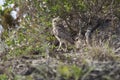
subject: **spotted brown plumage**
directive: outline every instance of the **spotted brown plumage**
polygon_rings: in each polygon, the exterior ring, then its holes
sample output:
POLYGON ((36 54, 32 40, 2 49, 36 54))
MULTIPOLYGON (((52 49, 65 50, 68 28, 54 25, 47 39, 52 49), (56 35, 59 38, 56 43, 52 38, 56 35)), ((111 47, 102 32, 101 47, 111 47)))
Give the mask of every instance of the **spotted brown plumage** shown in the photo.
POLYGON ((66 50, 67 49, 67 45, 68 43, 73 44, 74 44, 74 41, 71 36, 70 32, 68 32, 68 31, 64 26, 62 23, 62 19, 59 17, 57 17, 52 20, 53 33, 55 37, 56 37, 59 42, 59 46, 58 50, 60 50, 62 48, 64 50, 66 50), (62 43, 63 44, 65 45, 65 49, 62 47, 62 43))

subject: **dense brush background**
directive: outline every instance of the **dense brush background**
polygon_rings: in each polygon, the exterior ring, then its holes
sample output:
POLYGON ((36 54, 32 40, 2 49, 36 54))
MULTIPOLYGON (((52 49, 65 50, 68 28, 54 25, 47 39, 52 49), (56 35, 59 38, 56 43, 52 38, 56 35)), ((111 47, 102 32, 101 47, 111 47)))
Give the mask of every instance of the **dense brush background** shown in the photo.
POLYGON ((0 34, 1 38, 0 45, 0 80, 119 80, 120 78, 120 22, 120 0, 4 0, 4 3, 0 5, 0 25, 4 28, 0 28, 0 34), (52 22, 51 24, 53 18, 59 16, 67 23, 63 25, 69 30, 69 31, 73 38, 79 37, 77 42, 76 40, 77 48, 69 45, 68 52, 61 51, 57 51, 59 43, 56 39, 52 33, 52 22), (90 46, 86 45, 86 40, 85 33, 89 28, 93 29, 90 40, 90 46))

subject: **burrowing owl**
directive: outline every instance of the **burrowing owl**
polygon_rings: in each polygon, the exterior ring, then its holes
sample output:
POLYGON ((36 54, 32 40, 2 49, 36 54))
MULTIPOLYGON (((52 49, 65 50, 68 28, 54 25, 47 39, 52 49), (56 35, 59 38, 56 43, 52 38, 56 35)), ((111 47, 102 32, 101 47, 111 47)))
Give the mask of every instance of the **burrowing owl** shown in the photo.
POLYGON ((59 17, 57 17, 52 20, 53 33, 55 37, 56 37, 59 42, 59 45, 58 50, 63 49, 65 52, 67 49, 67 47, 68 43, 73 44, 74 44, 74 40, 72 39, 71 35, 68 31, 67 29, 66 31, 66 29, 62 23, 63 20, 59 17), (65 46, 65 48, 62 47, 62 44, 66 45, 65 46))

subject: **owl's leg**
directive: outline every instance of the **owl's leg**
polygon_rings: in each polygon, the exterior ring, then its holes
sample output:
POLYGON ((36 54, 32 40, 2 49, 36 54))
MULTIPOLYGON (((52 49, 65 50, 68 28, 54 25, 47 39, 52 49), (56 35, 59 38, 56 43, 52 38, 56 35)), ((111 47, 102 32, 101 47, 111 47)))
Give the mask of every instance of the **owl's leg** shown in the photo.
POLYGON ((67 52, 67 45, 65 43, 65 47, 64 51, 67 52))
POLYGON ((67 43, 64 43, 65 47, 66 48, 62 48, 63 50, 63 51, 67 52, 67 43))
POLYGON ((57 50, 59 51, 62 45, 62 42, 59 42, 59 46, 57 50))

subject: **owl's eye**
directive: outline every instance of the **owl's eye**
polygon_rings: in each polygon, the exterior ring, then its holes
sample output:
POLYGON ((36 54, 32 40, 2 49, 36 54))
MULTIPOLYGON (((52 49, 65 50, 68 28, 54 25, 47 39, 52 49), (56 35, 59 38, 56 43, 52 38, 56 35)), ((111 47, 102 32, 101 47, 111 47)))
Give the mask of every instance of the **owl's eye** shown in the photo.
POLYGON ((54 22, 57 22, 55 19, 54 22))

